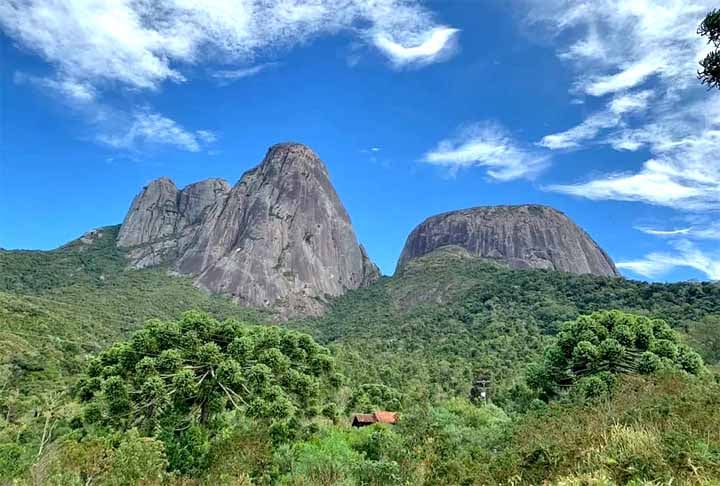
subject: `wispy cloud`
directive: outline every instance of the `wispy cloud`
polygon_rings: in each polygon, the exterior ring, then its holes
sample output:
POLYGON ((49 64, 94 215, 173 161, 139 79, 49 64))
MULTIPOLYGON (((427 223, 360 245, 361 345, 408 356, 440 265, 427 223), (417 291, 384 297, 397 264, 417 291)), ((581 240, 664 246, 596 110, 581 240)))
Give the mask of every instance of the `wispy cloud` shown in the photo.
POLYGON ((690 228, 685 228, 668 230, 664 230, 656 229, 648 227, 636 227, 636 229, 646 234, 654 236, 671 237, 678 236, 682 235, 683 236, 687 235, 691 230, 690 228))
POLYGON ((594 98, 614 97, 603 109, 592 114, 573 128, 544 137, 539 144, 552 149, 580 149, 593 145, 603 144, 620 151, 648 150, 652 156, 640 166, 620 173, 594 175, 591 180, 577 183, 552 185, 551 189, 593 199, 613 199, 644 202, 695 211, 720 207, 720 160, 716 155, 720 149, 720 94, 705 92, 695 78, 697 63, 710 48, 696 33, 697 26, 705 14, 717 5, 711 0, 676 1, 672 0, 518 0, 529 7, 528 19, 535 25, 547 26, 552 36, 559 42, 558 55, 575 69, 577 74, 573 90, 594 98))
POLYGON ((692 225, 687 227, 674 229, 662 229, 645 226, 636 226, 637 230, 649 235, 667 238, 673 238, 680 237, 688 239, 709 240, 720 240, 720 223, 715 222, 701 225, 692 225))
POLYGON ((565 131, 545 136, 538 144, 551 150, 570 149, 581 147, 583 142, 594 139, 604 130, 619 127, 623 122, 623 116, 643 111, 647 108, 648 102, 653 93, 650 89, 638 92, 617 96, 610 100, 604 110, 594 113, 577 126, 565 131))
POLYGON ((530 149, 523 148, 498 124, 486 122, 472 125, 464 129, 455 137, 441 141, 433 150, 427 152, 422 158, 423 162, 447 168, 455 175, 459 169, 474 167, 484 167, 491 178, 501 181, 505 181, 522 178, 531 178, 544 169, 549 163, 548 158, 530 149))
MULTIPOLYGON (((8 0, 0 2, 0 29, 15 42, 44 59, 55 71, 46 78, 33 78, 33 82, 58 94, 62 102, 71 99, 81 103, 112 104, 118 98, 106 96, 107 92, 122 90, 132 92, 135 99, 148 91, 159 91, 167 82, 182 83, 187 81, 184 70, 203 65, 212 70, 214 65, 241 66, 214 72, 213 76, 219 83, 227 83, 260 73, 277 64, 273 62, 252 64, 270 55, 277 56, 317 37, 345 32, 355 36, 355 42, 379 51, 396 66, 419 66, 445 60, 453 51, 458 31, 437 22, 433 13, 416 0, 345 0, 341 2, 330 0, 299 1, 295 0, 169 0, 161 2, 130 0, 97 1, 79 0, 8 0)), ((125 135, 103 135, 99 137, 117 147, 133 146, 136 139, 158 140, 194 152, 203 136, 163 121, 169 117, 157 114, 159 118, 134 121, 125 135)), ((91 114, 90 124, 95 125, 98 117, 91 114)), ((137 108, 124 109, 132 115, 137 108)))
POLYGON ((92 102, 96 99, 97 93, 92 85, 68 79, 62 79, 44 78, 30 75, 20 72, 16 72, 14 76, 14 82, 20 84, 29 84, 34 85, 43 90, 51 91, 55 93, 67 102, 82 104, 92 102))
POLYGON ((621 92, 639 85, 646 81, 650 76, 659 72, 663 67, 665 63, 663 59, 658 54, 653 54, 642 59, 627 66, 623 66, 616 74, 594 77, 580 81, 579 87, 586 93, 593 96, 601 96, 612 93, 621 92))
POLYGON ((136 150, 146 145, 167 145, 191 152, 199 152, 203 145, 216 141, 216 135, 212 132, 206 130, 190 131, 179 125, 173 120, 156 113, 144 111, 134 114, 132 122, 119 133, 111 134, 102 134, 98 137, 99 141, 111 147, 132 150, 136 150))
MULTIPOLYGON (((343 1, 317 0, 310 2, 279 0, 217 0, 148 2, 129 0, 90 2, 83 0, 8 0, 0 4, 0 25, 6 33, 56 66, 59 78, 97 85, 110 81, 141 89, 156 89, 165 81, 185 81, 180 65, 205 63, 211 60, 207 53, 212 51, 214 59, 246 63, 260 54, 299 45, 315 37, 345 31, 359 34, 359 39, 367 39, 397 64, 433 62, 455 36, 457 30, 437 25, 429 11, 414 0, 343 1)), ((242 76, 242 69, 234 74, 242 76)))
POLYGON ((700 272, 710 279, 715 280, 720 279, 720 253, 707 254, 687 240, 682 240, 675 244, 673 253, 661 252, 654 252, 647 255, 643 259, 617 262, 617 267, 651 279, 659 278, 667 274, 677 267, 685 267, 694 269, 700 272))
POLYGON ((419 66, 429 64, 448 57, 453 53, 456 47, 456 39, 460 30, 448 27, 437 27, 426 33, 423 38, 414 43, 404 45, 396 41, 389 33, 384 32, 376 33, 373 39, 374 43, 390 60, 396 67, 402 67, 414 65, 419 66))
POLYGON ((720 130, 712 130, 712 133, 703 132, 698 136, 677 140, 657 141, 655 148, 659 158, 646 161, 640 171, 605 175, 581 183, 549 185, 547 189, 554 191, 597 200, 609 199, 642 202, 691 211, 711 210, 720 208, 720 164, 716 155, 720 152, 720 130))
POLYGON ((219 70, 212 73, 211 76, 221 85, 226 85, 241 79, 257 75, 264 71, 279 65, 281 63, 275 62, 268 62, 238 69, 224 70, 219 70))
POLYGON ((137 152, 146 146, 168 146, 192 152, 198 152, 217 141, 217 133, 202 129, 193 131, 183 128, 180 124, 166 116, 154 112, 146 107, 129 112, 124 109, 118 109, 98 99, 92 85, 80 84, 65 80, 47 79, 16 72, 14 79, 16 83, 26 83, 36 86, 44 92, 59 97, 71 111, 85 118, 94 128, 96 132, 93 138, 105 146, 126 151, 137 152))

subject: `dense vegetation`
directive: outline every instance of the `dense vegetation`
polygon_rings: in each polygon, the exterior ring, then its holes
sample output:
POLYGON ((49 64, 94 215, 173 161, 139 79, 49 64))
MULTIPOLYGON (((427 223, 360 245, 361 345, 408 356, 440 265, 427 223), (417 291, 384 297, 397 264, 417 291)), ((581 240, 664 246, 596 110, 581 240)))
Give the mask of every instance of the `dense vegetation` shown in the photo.
POLYGON ((403 274, 385 279, 371 287, 353 291, 335 301, 324 317, 295 324, 335 350, 341 367, 354 383, 385 383, 402 391, 410 398, 421 397, 447 398, 468 395, 475 379, 480 376, 492 377, 495 396, 515 386, 529 364, 539 359, 544 349, 553 342, 563 323, 597 311, 615 309, 627 311, 653 319, 663 319, 686 339, 689 332, 705 358, 714 363, 720 354, 720 327, 715 325, 720 314, 720 285, 706 282, 655 284, 583 275, 574 275, 538 270, 516 271, 494 264, 439 251, 412 263, 403 274))
POLYGON ((86 353, 97 352, 140 326, 147 320, 153 318, 167 319, 178 317, 181 312, 193 308, 204 310, 222 318, 233 317, 258 321, 265 319, 256 312, 240 308, 225 299, 210 296, 195 289, 187 278, 170 278, 164 268, 139 271, 126 270, 123 253, 114 246, 118 226, 99 229, 55 251, 0 251, 0 339, 3 345, 0 349, 0 362, 11 367, 15 382, 41 381, 45 377, 54 380, 69 373, 77 373, 86 353))
POLYGON ((704 484, 720 478, 719 387, 713 367, 720 357, 720 285, 708 283, 654 284, 541 271, 518 271, 441 251, 411 263, 402 274, 336 299, 323 317, 271 326, 271 316, 241 309, 227 300, 202 294, 186 279, 168 276, 165 269, 127 270, 114 242, 116 228, 106 228, 53 252, 0 252, 0 478, 23 484, 321 484, 622 484, 645 481, 704 484), (353 429, 348 426, 352 412, 400 411, 400 423, 353 429), (477 378, 490 379, 490 403, 485 403, 472 388, 477 378))
POLYGON ((106 227, 53 251, 0 251, 0 416, 0 443, 7 444, 0 447, 0 479, 9 473, 3 470, 4 460, 13 471, 21 470, 34 462, 43 442, 46 416, 50 418, 48 427, 57 424, 50 437, 55 437, 62 434, 60 417, 68 413, 68 385, 74 382, 86 364, 89 356, 124 337, 150 319, 174 319, 187 309, 201 309, 217 317, 262 322, 267 318, 256 312, 240 308, 228 300, 208 295, 194 288, 188 279, 168 276, 165 269, 125 270, 124 255, 114 246, 118 227, 106 227), (13 452, 7 457, 3 455, 7 447, 13 452))

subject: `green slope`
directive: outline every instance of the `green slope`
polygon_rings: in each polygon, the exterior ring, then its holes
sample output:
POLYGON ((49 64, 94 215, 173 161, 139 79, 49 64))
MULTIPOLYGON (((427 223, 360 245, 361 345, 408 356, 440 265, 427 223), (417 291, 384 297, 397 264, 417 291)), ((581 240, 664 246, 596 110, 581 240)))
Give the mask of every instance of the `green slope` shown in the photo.
POLYGON ((162 268, 139 270, 127 270, 123 254, 114 244, 118 226, 104 228, 54 251, 0 251, 0 363, 11 372, 14 383, 45 385, 48 380, 53 383, 78 371, 88 353, 93 353, 125 336, 151 318, 176 318, 181 312, 193 308, 204 310, 221 318, 232 317, 252 322, 259 322, 266 319, 264 315, 240 307, 225 298, 209 295, 193 287, 189 279, 170 275, 162 268))
POLYGON ((267 322, 268 316, 238 306, 226 298, 209 295, 193 287, 190 279, 171 275, 163 268, 136 270, 127 269, 123 253, 114 245, 119 226, 100 228, 54 251, 0 251, 0 484, 8 474, 22 474, 34 462, 45 432, 44 412, 60 418, 51 437, 61 437, 69 432, 67 418, 73 416, 75 407, 67 390, 84 368, 90 356, 128 335, 151 318, 174 319, 189 308, 203 310, 219 318, 234 318, 251 323, 267 322))

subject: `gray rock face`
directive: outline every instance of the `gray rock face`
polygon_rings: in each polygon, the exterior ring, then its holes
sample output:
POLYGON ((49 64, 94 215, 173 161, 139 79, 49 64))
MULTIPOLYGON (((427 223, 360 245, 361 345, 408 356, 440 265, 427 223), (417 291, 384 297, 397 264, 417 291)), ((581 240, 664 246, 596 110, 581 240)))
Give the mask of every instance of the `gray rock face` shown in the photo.
POLYGON ((604 276, 620 276, 612 260, 586 233, 564 214, 552 208, 538 205, 481 207, 450 212, 430 217, 414 229, 407 240, 396 269, 401 272, 407 262, 444 247, 452 246, 462 248, 473 256, 501 261, 514 268, 539 268, 579 274, 592 274, 604 276))
POLYGON ((288 143, 272 146, 260 166, 247 172, 232 189, 222 180, 203 181, 179 191, 169 179, 159 179, 148 186, 136 197, 120 231, 118 245, 127 249, 131 265, 138 267, 167 263, 178 273, 193 276, 196 285, 211 292, 229 295, 242 304, 257 307, 273 307, 285 315, 317 314, 322 311, 326 298, 366 285, 379 278, 379 272, 358 243, 348 215, 332 186, 325 166, 312 150, 300 144, 288 143))
POLYGON ((201 224, 204 216, 215 203, 224 199, 230 191, 230 186, 226 181, 219 179, 210 179, 189 185, 182 190, 178 190, 173 181, 166 177, 162 177, 153 181, 134 198, 130 209, 120 229, 117 241, 118 246, 127 249, 132 266, 140 268, 171 262, 186 250, 189 244, 195 239, 195 235, 201 224))

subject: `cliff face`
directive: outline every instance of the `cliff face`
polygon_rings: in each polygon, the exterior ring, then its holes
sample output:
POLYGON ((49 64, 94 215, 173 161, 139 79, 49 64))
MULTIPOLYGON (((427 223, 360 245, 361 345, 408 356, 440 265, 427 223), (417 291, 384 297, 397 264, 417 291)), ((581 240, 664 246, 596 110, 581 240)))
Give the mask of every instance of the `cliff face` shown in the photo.
POLYGON ((347 213, 333 188, 324 165, 315 153, 306 146, 289 143, 273 146, 260 166, 246 173, 232 189, 221 180, 202 181, 179 191, 168 178, 158 179, 149 185, 136 197, 120 231, 118 245, 127 249, 132 266, 141 267, 165 263, 181 274, 193 275, 196 285, 211 292, 229 295, 242 304, 254 307, 273 307, 285 315, 316 314, 322 311, 326 297, 339 295, 350 289, 366 285, 379 277, 379 272, 358 242, 347 213))
POLYGON ((211 179, 192 184, 179 191, 173 181, 164 177, 153 181, 135 197, 120 229, 117 242, 118 246, 127 249, 132 267, 141 268, 174 261, 189 248, 210 208, 225 199, 230 191, 230 186, 226 181, 219 179, 211 179))
POLYGON ((620 276, 614 264, 607 254, 586 233, 564 214, 552 208, 538 205, 480 207, 441 214, 429 218, 414 229, 407 240, 396 269, 400 272, 408 261, 447 246, 461 247, 473 256, 505 262, 513 268, 541 268, 579 274, 591 274, 605 276, 620 276))

